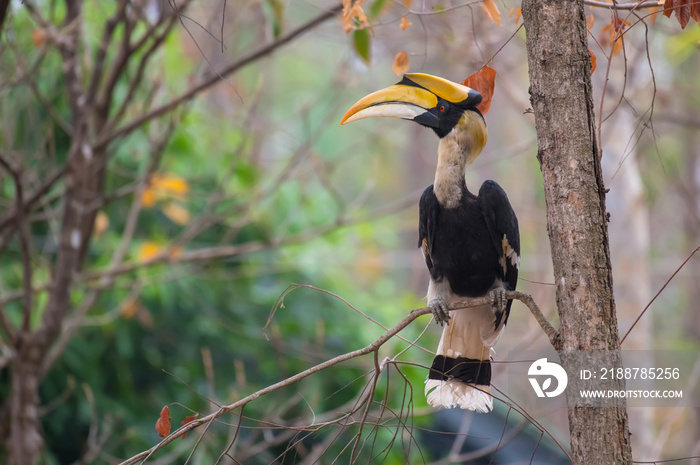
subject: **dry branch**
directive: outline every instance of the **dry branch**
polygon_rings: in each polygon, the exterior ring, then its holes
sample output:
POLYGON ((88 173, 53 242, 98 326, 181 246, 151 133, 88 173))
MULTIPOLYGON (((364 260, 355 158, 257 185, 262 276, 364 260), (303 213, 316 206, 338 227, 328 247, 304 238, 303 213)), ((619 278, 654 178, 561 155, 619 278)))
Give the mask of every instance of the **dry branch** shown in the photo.
MULTIPOLYGON (((376 359, 379 348, 405 328, 416 319, 431 312, 430 307, 421 307, 413 310, 397 324, 388 330, 368 345, 363 348, 340 355, 310 368, 279 382, 266 387, 236 402, 220 408, 216 411, 206 416, 196 419, 173 432, 156 445, 122 462, 121 465, 129 465, 144 461, 154 453, 182 435, 203 425, 209 425, 220 417, 237 409, 243 408, 249 403, 260 397, 297 382, 309 376, 346 361, 373 353, 376 359)), ((545 318, 530 295, 515 291, 507 291, 506 298, 519 300, 527 306, 552 342, 558 341, 558 333, 545 318)), ((449 310, 461 310, 492 303, 489 297, 480 297, 466 300, 449 305, 449 310)), ((375 381, 385 364, 376 365, 374 377, 375 381)))
POLYGON ((297 37, 333 17, 342 10, 342 4, 336 4, 313 19, 281 36, 274 41, 243 57, 231 63, 222 69, 204 77, 201 82, 196 84, 179 96, 160 106, 135 118, 131 121, 111 132, 101 136, 95 144, 95 149, 99 150, 117 138, 127 135, 150 120, 169 112, 198 95, 202 91, 220 82, 222 78, 235 72, 247 65, 252 63, 268 55, 280 47, 292 41, 297 37))

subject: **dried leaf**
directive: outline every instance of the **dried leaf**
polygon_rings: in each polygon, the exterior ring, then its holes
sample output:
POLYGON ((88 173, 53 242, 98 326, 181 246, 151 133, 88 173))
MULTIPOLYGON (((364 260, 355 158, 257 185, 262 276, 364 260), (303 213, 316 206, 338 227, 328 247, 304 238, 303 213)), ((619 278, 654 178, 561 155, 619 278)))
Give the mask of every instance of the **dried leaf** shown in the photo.
POLYGON ((500 17, 501 19, 501 14, 497 6, 493 0, 484 0, 481 6, 487 17, 490 22, 495 23, 499 26, 501 26, 500 17))
POLYGON ((600 43, 601 47, 612 47, 611 56, 612 57, 616 56, 622 49, 623 44, 621 38, 626 27, 630 25, 630 21, 619 19, 613 11, 610 23, 606 24, 601 30, 600 43))
POLYGON ((362 7, 365 0, 343 0, 343 8, 341 13, 340 20, 346 34, 348 34, 353 30, 359 30, 363 29, 369 25, 367 17, 362 7))
POLYGON ((189 185, 186 180, 178 176, 167 173, 165 174, 154 174, 146 187, 143 191, 141 197, 142 206, 145 208, 151 208, 155 205, 157 201, 164 199, 173 199, 184 200, 189 190, 189 185))
POLYGON ((392 68, 395 73, 400 76, 408 71, 410 66, 409 62, 409 58, 407 52, 403 51, 398 53, 395 57, 392 68))
POLYGON ((134 317, 138 312, 140 308, 139 302, 135 299, 129 298, 123 302, 120 306, 119 312, 120 316, 126 319, 130 319, 134 317))
POLYGON ((495 83, 496 71, 488 66, 484 66, 478 72, 474 73, 466 79, 463 84, 481 93, 482 97, 482 101, 477 107, 484 116, 489 110, 495 87, 495 83))
POLYGON ((590 59, 591 63, 591 74, 595 71, 596 67, 596 57, 593 51, 589 48, 590 59))
MULTIPOLYGON (((190 416, 186 416, 186 419, 182 421, 180 427, 181 427, 191 422, 197 418, 198 417, 198 413, 193 414, 195 415, 190 416)), ((187 433, 185 433, 181 435, 181 439, 185 439, 187 433)))
POLYGON ((697 21, 700 21, 700 8, 695 4, 696 0, 665 0, 663 13, 665 17, 670 17, 671 13, 675 11, 676 18, 683 29, 686 27, 691 17, 697 21))
POLYGON ((107 215, 101 210, 97 214, 95 218, 94 225, 94 233, 97 238, 108 228, 109 224, 109 219, 107 215))
POLYGON ((146 187, 143 191, 141 195, 141 203, 144 208, 151 208, 155 205, 156 201, 156 194, 155 190, 151 187, 146 187))
POLYGON ((168 250, 168 254, 170 258, 175 259, 176 259, 182 256, 184 250, 183 247, 179 246, 171 246, 168 250))
POLYGON ((591 12, 586 18, 586 23, 588 32, 589 31, 593 28, 595 20, 594 16, 591 12))
POLYGON ((401 18, 401 22, 400 26, 401 30, 405 30, 406 29, 412 25, 412 23, 407 20, 405 16, 401 18))
POLYGON ((515 16, 515 23, 516 25, 519 21, 521 17, 522 12, 521 11, 521 7, 516 7, 518 8, 512 8, 509 12, 509 17, 511 17, 515 16))
POLYGON ((163 213, 171 220, 175 223, 182 225, 186 225, 190 219, 190 215, 188 210, 182 206, 174 202, 168 202, 163 208, 163 213))
POLYGON ((622 52, 622 45, 623 45, 622 41, 619 37, 615 39, 612 50, 611 57, 615 57, 621 50, 622 52))
POLYGON ((154 187, 155 189, 163 192, 169 196, 174 198, 183 199, 189 190, 189 186, 186 180, 176 175, 166 173, 163 175, 155 175, 152 177, 150 185, 154 187))
POLYGON ((648 9, 649 13, 649 20, 650 24, 655 24, 660 8, 658 7, 652 7, 648 9))
POLYGON ((631 24, 629 20, 624 19, 624 20, 618 17, 614 11, 611 18, 611 22, 613 26, 616 33, 620 34, 624 32, 625 28, 631 24))
POLYGON ((46 30, 38 28, 40 29, 35 29, 32 34, 32 39, 36 47, 40 47, 44 44, 45 40, 45 31, 46 30))
POLYGON ((171 427, 169 422, 170 416, 169 408, 166 406, 160 411, 160 418, 157 420, 155 428, 161 438, 166 437, 170 432, 171 427))
POLYGON ((697 22, 700 23, 700 3, 696 0, 692 2, 691 6, 690 17, 697 22))

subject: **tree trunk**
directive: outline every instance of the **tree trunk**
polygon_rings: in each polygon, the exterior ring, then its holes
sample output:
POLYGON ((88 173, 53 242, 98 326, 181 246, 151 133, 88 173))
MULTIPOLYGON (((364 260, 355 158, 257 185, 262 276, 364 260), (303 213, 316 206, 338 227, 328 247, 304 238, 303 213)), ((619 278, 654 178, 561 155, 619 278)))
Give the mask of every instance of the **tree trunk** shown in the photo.
MULTIPOLYGON (((534 113, 538 140, 538 158, 543 176, 547 214, 547 220, 557 293, 556 298, 560 321, 560 351, 579 350, 619 350, 619 340, 612 287, 612 277, 605 205, 605 196, 597 138, 590 74, 590 59, 587 43, 583 0, 523 0, 522 11, 526 29, 531 101, 534 113)), ((632 461, 626 408, 602 408, 569 406, 568 412, 573 464, 626 464, 632 461)), ((562 361, 568 372, 567 357, 562 356, 562 361)))

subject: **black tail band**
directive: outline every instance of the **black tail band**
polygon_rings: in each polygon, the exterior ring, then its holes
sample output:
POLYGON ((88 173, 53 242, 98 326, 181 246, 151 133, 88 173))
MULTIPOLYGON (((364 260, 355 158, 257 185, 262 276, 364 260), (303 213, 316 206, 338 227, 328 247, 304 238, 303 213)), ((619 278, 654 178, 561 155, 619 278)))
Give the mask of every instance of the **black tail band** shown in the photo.
POLYGON ((491 375, 491 368, 489 360, 481 360, 462 357, 454 358, 437 355, 434 360, 429 375, 429 379, 443 380, 456 379, 465 383, 480 385, 490 385, 491 375))

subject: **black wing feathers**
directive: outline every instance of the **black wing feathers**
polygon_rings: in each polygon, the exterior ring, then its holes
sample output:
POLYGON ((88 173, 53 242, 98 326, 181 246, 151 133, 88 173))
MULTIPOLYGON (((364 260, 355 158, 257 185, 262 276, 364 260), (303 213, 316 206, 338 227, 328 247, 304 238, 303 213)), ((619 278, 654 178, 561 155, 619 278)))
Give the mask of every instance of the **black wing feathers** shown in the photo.
MULTIPOLYGON (((518 223, 517 218, 504 191, 496 182, 490 180, 483 183, 479 192, 479 203, 485 219, 493 245, 497 250, 505 266, 502 278, 507 290, 515 290, 517 282, 520 251, 520 243, 518 223)), ((506 324, 512 301, 508 301, 504 323, 506 324)), ((496 321, 498 326, 501 321, 496 321)))
POLYGON ((437 199, 433 192, 433 187, 431 184, 422 194, 419 205, 419 240, 418 247, 421 248, 425 257, 426 264, 430 272, 433 279, 437 279, 436 272, 433 262, 433 257, 435 230, 437 224, 439 211, 440 207, 437 199))

